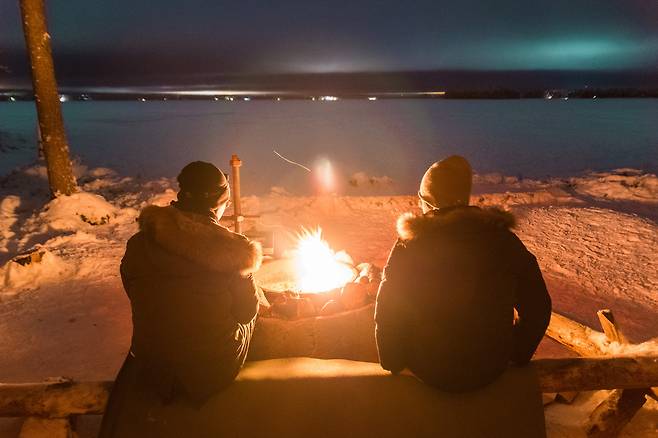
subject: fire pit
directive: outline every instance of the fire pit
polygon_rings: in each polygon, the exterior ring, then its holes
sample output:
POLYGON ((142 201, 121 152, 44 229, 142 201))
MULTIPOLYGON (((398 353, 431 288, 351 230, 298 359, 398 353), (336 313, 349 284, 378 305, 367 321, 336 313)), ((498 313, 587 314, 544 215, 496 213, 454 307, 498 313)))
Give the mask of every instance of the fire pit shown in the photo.
POLYGON ((302 356, 325 358, 340 358, 376 361, 377 357, 374 335, 374 303, 381 272, 371 264, 363 263, 355 266, 347 253, 334 251, 322 237, 320 228, 314 231, 305 231, 298 237, 296 248, 284 258, 266 262, 255 276, 270 303, 270 307, 262 307, 252 341, 249 358, 253 360, 283 357, 302 356))

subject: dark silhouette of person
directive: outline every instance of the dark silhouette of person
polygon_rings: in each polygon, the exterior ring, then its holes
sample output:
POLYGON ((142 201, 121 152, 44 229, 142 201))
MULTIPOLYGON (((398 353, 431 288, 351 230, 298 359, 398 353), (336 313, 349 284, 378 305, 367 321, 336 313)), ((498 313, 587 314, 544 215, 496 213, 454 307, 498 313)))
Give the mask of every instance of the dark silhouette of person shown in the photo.
POLYGON ((390 254, 378 293, 376 305, 376 337, 381 367, 394 373, 407 369, 423 381, 444 391, 463 392, 483 387, 497 379, 511 363, 522 365, 529 362, 545 332, 551 315, 551 301, 536 259, 510 229, 514 224, 513 215, 496 209, 483 209, 468 205, 472 183, 472 170, 467 160, 459 156, 452 156, 431 165, 423 177, 419 192, 422 214, 406 214, 400 217, 397 225, 399 237, 390 254))
POLYGON ((126 251, 121 263, 121 277, 132 308, 133 335, 130 350, 116 380, 101 427, 100 437, 125 437, 166 436, 168 416, 180 414, 174 406, 199 408, 213 395, 229 385, 237 375, 246 357, 258 308, 258 290, 251 275, 260 265, 263 256, 260 245, 219 225, 219 221, 229 201, 230 191, 227 177, 212 164, 198 161, 186 165, 178 176, 179 190, 176 201, 165 207, 147 206, 139 217, 139 232, 128 241, 126 251))

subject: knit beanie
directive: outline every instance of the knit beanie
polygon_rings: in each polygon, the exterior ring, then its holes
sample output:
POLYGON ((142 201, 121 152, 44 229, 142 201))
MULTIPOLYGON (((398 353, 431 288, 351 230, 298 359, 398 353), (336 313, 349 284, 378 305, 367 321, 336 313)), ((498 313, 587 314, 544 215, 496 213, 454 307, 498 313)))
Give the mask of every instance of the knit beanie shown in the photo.
POLYGON ((196 161, 190 163, 183 168, 177 178, 180 188, 179 197, 199 199, 204 199, 216 197, 226 191, 228 187, 228 181, 226 177, 217 167, 210 163, 200 161, 196 161))
POLYGON ((472 186, 472 170, 470 165, 466 159, 457 155, 453 155, 433 164, 425 173, 421 181, 419 193, 418 194, 421 199, 431 207, 435 209, 463 205, 468 205, 472 186))

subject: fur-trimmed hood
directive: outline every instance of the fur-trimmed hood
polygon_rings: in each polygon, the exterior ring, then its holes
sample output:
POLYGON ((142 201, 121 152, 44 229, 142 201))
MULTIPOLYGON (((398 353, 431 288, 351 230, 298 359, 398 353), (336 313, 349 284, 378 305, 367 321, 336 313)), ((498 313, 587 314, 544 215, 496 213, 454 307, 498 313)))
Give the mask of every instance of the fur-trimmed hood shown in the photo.
POLYGON ((512 214, 495 208, 482 209, 478 207, 471 206, 453 208, 446 211, 433 211, 423 214, 406 213, 399 217, 397 223, 397 229, 399 237, 403 240, 412 240, 420 235, 435 231, 442 228, 459 224, 464 225, 468 225, 475 229, 493 228, 508 229, 512 228, 515 224, 515 219, 512 214))
POLYGON ((209 218, 192 213, 183 212, 172 206, 165 207, 149 206, 144 208, 138 220, 140 229, 145 234, 153 241, 170 253, 180 256, 213 271, 223 272, 238 271, 244 274, 257 271, 262 261, 262 250, 259 243, 250 241, 243 235, 235 233, 213 222, 209 218))

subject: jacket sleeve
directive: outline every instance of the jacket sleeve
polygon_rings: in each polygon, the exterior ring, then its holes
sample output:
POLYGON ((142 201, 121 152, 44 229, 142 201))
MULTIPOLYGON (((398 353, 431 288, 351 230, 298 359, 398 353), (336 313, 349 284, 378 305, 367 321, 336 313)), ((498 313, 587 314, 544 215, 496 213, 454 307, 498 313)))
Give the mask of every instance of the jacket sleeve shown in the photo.
POLYGON ((395 374, 403 370, 407 366, 405 350, 408 342, 407 329, 408 314, 405 294, 411 280, 407 277, 406 266, 406 247, 399 241, 393 248, 389 256, 377 294, 375 314, 376 330, 376 339, 380 363, 383 368, 395 374))
POLYGON ((543 337, 550 320, 552 303, 541 272, 536 259, 519 241, 519 244, 523 247, 524 259, 520 274, 515 305, 518 315, 518 320, 514 327, 514 343, 512 357, 512 362, 521 365, 529 362, 543 337))
POLYGON ((247 276, 236 275, 230 287, 232 299, 231 313, 238 322, 244 324, 251 322, 258 312, 259 304, 259 288, 255 283, 252 275, 250 274, 247 276))

